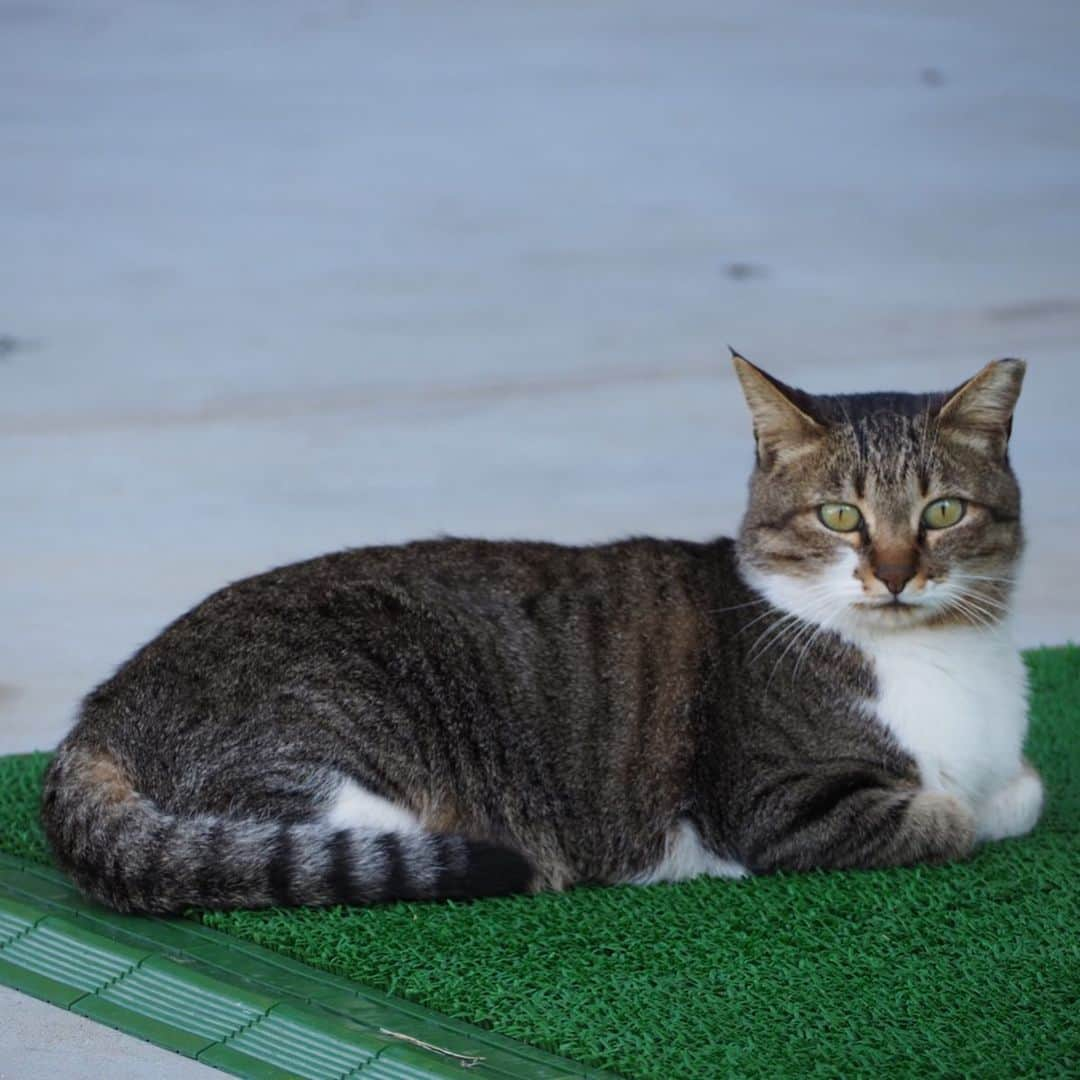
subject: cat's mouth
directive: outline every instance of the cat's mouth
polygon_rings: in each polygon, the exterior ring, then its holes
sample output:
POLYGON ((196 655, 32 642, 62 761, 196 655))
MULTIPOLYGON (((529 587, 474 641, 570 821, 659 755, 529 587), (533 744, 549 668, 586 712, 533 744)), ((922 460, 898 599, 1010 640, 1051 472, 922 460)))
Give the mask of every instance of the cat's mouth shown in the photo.
POLYGON ((899 596, 859 602, 853 606, 866 610, 900 612, 910 612, 925 606, 923 603, 909 599, 901 599, 899 596))

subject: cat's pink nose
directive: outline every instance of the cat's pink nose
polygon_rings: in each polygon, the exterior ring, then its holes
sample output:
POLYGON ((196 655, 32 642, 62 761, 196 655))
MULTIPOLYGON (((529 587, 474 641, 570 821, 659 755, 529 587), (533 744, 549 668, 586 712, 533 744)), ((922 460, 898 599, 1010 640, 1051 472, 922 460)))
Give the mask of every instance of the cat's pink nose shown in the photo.
POLYGON ((891 594, 895 596, 900 594, 916 572, 916 566, 911 563, 881 563, 874 568, 874 575, 885 584, 891 594))

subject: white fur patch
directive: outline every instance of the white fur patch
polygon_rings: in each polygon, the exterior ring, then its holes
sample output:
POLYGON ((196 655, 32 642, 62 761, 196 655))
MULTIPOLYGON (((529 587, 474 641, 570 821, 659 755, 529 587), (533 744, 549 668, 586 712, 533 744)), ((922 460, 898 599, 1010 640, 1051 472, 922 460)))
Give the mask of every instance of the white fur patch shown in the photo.
POLYGON ((859 559, 853 549, 846 546, 838 550, 836 558, 824 567, 814 581, 790 575, 765 573, 748 566, 741 566, 740 571, 745 580, 775 607, 784 612, 830 628, 837 628, 840 620, 850 616, 850 606, 864 598, 862 588, 855 574, 859 559))
POLYGON ((1026 671, 1006 626, 1000 625, 991 629, 969 626, 918 628, 860 634, 856 642, 873 662, 878 685, 878 697, 872 708, 877 718, 917 762, 924 788, 956 794, 971 805, 981 819, 984 805, 1021 774, 1021 749, 1027 728, 1026 671))
POLYGON ((720 857, 706 849, 695 826, 684 818, 668 833, 665 854, 655 866, 628 879, 629 884, 650 884, 667 881, 671 882, 687 880, 702 875, 731 878, 741 878, 748 875, 746 868, 735 862, 720 857))
POLYGON ((338 790, 325 815, 326 822, 334 829, 349 828, 358 828, 381 832, 405 833, 422 831, 420 820, 415 814, 369 791, 352 780, 346 780, 338 790))
MULTIPOLYGON (((1019 835, 1033 827, 1041 809, 1042 788, 1037 776, 1024 769, 1021 753, 1027 729, 1027 673, 1006 624, 926 627, 915 622, 893 622, 893 614, 853 607, 867 599, 854 573, 857 561, 854 551, 845 551, 813 582, 744 568, 745 579, 777 608, 832 629, 859 648, 873 664, 878 686, 877 700, 867 702, 868 711, 892 733, 899 745, 915 759, 924 788, 957 795, 975 809, 980 839, 1019 835)), ((950 595, 961 586, 962 574, 957 582, 929 583, 927 590, 904 599, 933 611, 947 605, 950 595)))

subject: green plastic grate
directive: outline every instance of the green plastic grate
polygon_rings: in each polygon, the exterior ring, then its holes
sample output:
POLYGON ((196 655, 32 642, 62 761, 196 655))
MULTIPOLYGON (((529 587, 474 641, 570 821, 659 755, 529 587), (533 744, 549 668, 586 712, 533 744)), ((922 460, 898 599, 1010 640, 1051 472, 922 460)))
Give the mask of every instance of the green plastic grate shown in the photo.
POLYGON ((0 853, 0 983, 238 1076, 272 1080, 300 1077, 306 1080, 421 1080, 454 1077, 476 1080, 563 1080, 611 1076, 317 970, 186 920, 119 915, 86 901, 59 872, 0 853))

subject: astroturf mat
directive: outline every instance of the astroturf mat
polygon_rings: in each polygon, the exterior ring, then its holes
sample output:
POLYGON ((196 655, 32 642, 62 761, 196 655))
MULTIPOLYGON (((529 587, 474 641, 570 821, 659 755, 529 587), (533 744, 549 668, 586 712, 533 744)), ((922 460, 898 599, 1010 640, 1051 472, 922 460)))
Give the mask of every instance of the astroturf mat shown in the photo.
MULTIPOLYGON (((415 1007, 427 1027, 391 1030, 460 1053, 484 1057, 481 1045, 437 1025, 450 1017, 576 1062, 633 1078, 833 1076, 1080 1076, 1080 891, 1077 886, 1080 814, 1080 648, 1071 646, 1027 653, 1032 680, 1032 728, 1028 751, 1047 782, 1046 815, 1030 838, 985 846, 966 864, 905 870, 777 876, 736 882, 702 879, 678 885, 579 889, 567 894, 455 903, 401 903, 377 907, 221 913, 192 912, 186 920, 127 920, 220 931, 239 947, 250 942, 339 978, 338 990, 415 1007)), ((48 860, 36 818, 44 754, 0 759, 0 850, 40 864, 48 860)), ((457 1074, 478 1076, 513 1064, 485 1062, 464 1074, 462 1060, 445 1058, 457 1074)), ((532 1065, 552 1076, 572 1074, 573 1066, 538 1056, 532 1065)), ((512 1054, 515 1043, 492 1044, 492 1053, 512 1054)), ((410 1042, 395 1049, 433 1055, 410 1042)))

